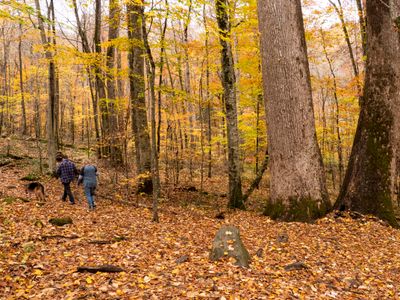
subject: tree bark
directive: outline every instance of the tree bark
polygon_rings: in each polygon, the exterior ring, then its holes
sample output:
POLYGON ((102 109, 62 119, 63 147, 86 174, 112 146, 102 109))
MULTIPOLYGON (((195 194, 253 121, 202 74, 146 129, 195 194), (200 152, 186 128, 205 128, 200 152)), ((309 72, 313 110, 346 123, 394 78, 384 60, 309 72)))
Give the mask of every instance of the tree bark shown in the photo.
POLYGON ((325 214, 330 207, 325 182, 325 177, 320 150, 317 143, 309 70, 302 13, 300 0, 279 0, 275 1, 259 0, 258 4, 259 14, 259 25, 261 34, 264 101, 266 106, 268 130, 268 143, 270 158, 270 198, 265 213, 273 218, 291 221, 310 221, 325 214))
POLYGON ((144 46, 146 53, 148 84, 150 92, 151 137, 151 168, 152 174, 153 190, 152 221, 155 222, 159 222, 158 207, 158 201, 160 194, 160 179, 159 174, 158 155, 157 148, 156 125, 156 106, 155 83, 155 76, 156 66, 148 40, 143 4, 140 8, 140 12, 143 38, 144 46))
POLYGON ((333 2, 332 0, 328 0, 334 8, 338 16, 341 23, 342 28, 345 39, 347 45, 351 63, 352 65, 354 75, 356 78, 356 83, 358 95, 358 97, 361 97, 361 92, 362 90, 360 82, 358 65, 355 59, 349 35, 345 21, 343 11, 342 5, 340 0, 336 0, 338 1, 338 5, 333 2))
POLYGON ((131 108, 132 126, 132 130, 134 134, 135 141, 136 163, 137 171, 138 175, 150 174, 151 170, 151 149, 148 125, 145 92, 144 54, 142 23, 142 6, 131 3, 127 5, 128 19, 128 36, 131 42, 131 46, 128 57, 129 67, 130 95, 131 108))
POLYGON ((157 136, 157 150, 158 154, 160 153, 161 139, 162 109, 162 93, 163 75, 163 71, 166 52, 165 37, 168 23, 169 9, 169 4, 167 0, 165 0, 166 10, 166 16, 165 16, 163 25, 161 25, 161 20, 160 23, 160 30, 161 28, 160 37, 160 52, 159 73, 159 77, 158 88, 159 86, 158 95, 158 113, 157 136))
POLYGON ((337 149, 339 164, 339 188, 341 186, 344 170, 343 154, 342 147, 342 141, 340 132, 339 121, 339 113, 340 115, 339 106, 339 100, 337 92, 337 84, 336 75, 334 71, 332 61, 329 56, 326 48, 326 44, 323 30, 322 29, 320 30, 322 41, 323 51, 326 59, 328 63, 333 82, 333 94, 335 102, 336 110, 335 117, 336 127, 337 145, 337 149))
POLYGON ((361 0, 356 0, 358 13, 359 17, 359 21, 361 40, 362 44, 363 56, 366 56, 367 51, 366 50, 366 21, 364 12, 364 8, 361 0))
POLYGON ((119 0, 110 0, 109 7, 109 25, 108 40, 110 44, 107 48, 106 54, 107 76, 107 96, 108 126, 106 134, 110 143, 110 151, 111 161, 114 166, 119 166, 122 162, 122 157, 121 134, 118 127, 118 109, 116 104, 117 98, 116 86, 115 69, 116 49, 113 43, 116 38, 118 38, 119 33, 120 11, 119 0))
POLYGON ((23 75, 23 70, 22 49, 22 25, 20 22, 19 27, 20 33, 18 43, 18 49, 19 69, 20 88, 21 96, 21 102, 22 122, 22 134, 25 135, 27 134, 27 122, 26 117, 25 96, 24 84, 23 75))
MULTIPOLYGON (((94 66, 90 66, 87 68, 89 84, 91 95, 93 110, 93 116, 95 129, 96 145, 96 151, 99 158, 101 158, 100 135, 99 120, 98 107, 98 103, 96 95, 93 91, 93 81, 91 72, 94 66)), ((84 53, 92 53, 92 50, 89 45, 89 40, 87 36, 87 32, 85 31, 83 27, 79 16, 77 4, 76 0, 73 0, 72 3, 74 7, 74 12, 76 20, 79 35, 81 39, 82 47, 84 53)), ((95 24, 96 24, 95 35, 96 36, 95 40, 99 39, 99 35, 98 30, 99 25, 98 22, 101 21, 96 19, 95 24)), ((94 71, 98 71, 95 66, 94 71)))
POLYGON ((207 157, 208 165, 208 170, 207 174, 208 178, 212 178, 212 143, 211 145, 212 137, 212 128, 211 124, 212 112, 211 104, 210 89, 210 64, 209 51, 210 53, 209 44, 209 31, 207 22, 206 11, 206 3, 203 6, 203 20, 204 24, 205 36, 206 72, 206 86, 205 97, 207 105, 207 114, 206 112, 207 120, 207 129, 208 159, 207 157))
POLYGON ((56 166, 55 157, 58 147, 57 139, 58 115, 58 105, 56 92, 57 88, 56 83, 56 69, 54 59, 54 55, 50 48, 51 41, 47 38, 42 15, 41 12, 39 0, 35 0, 35 4, 37 12, 38 26, 40 33, 42 43, 45 49, 45 56, 49 63, 48 77, 49 89, 49 95, 47 111, 47 143, 48 157, 49 171, 53 172, 56 166))
POLYGON ((97 55, 98 60, 95 64, 95 72, 96 92, 96 96, 97 102, 99 106, 99 110, 101 118, 100 129, 101 127, 100 156, 109 154, 107 143, 105 136, 108 131, 108 111, 106 103, 106 96, 104 78, 102 70, 100 66, 102 61, 101 34, 101 8, 102 0, 95 0, 95 21, 94 40, 94 44, 95 52, 97 55))
MULTIPOLYGON (((372 214, 388 222, 393 226, 398 226, 393 211, 392 203, 395 199, 396 161, 396 152, 398 147, 399 131, 400 104, 399 87, 400 66, 398 33, 394 28, 391 15, 393 7, 380 0, 369 0, 366 5, 367 27, 367 51, 366 74, 364 86, 364 93, 360 115, 348 167, 341 191, 334 207, 342 209, 348 209, 366 214, 372 214)), ((394 20, 400 16, 396 14, 394 20)))
POLYGON ((216 12, 219 31, 219 40, 222 48, 221 51, 221 61, 222 73, 221 79, 224 92, 224 101, 226 113, 228 148, 228 170, 229 180, 228 207, 243 209, 245 208, 243 198, 241 182, 239 146, 239 135, 237 113, 236 82, 234 63, 230 38, 231 38, 231 27, 229 13, 229 5, 228 0, 216 0, 216 12))

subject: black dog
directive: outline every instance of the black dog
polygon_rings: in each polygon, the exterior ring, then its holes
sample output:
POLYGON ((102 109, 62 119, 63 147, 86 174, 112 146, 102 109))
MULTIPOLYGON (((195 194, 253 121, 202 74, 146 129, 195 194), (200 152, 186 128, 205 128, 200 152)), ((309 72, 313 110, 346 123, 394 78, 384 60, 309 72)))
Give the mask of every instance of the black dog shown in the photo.
POLYGON ((38 201, 39 200, 41 202, 45 202, 45 198, 44 187, 41 183, 37 182, 31 182, 24 187, 26 187, 25 191, 27 192, 25 193, 34 193, 38 201))

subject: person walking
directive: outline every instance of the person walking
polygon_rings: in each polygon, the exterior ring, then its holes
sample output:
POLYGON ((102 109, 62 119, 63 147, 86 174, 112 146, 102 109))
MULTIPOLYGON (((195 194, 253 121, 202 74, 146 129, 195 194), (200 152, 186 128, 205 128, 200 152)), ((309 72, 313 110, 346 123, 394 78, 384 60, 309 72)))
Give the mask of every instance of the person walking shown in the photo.
POLYGON ((87 162, 84 167, 80 170, 80 174, 78 180, 78 185, 82 183, 83 183, 84 191, 86 197, 88 202, 89 208, 89 210, 93 210, 96 206, 94 196, 95 198, 95 192, 97 185, 97 177, 98 175, 96 166, 87 162))
POLYGON ((65 155, 60 154, 56 156, 56 160, 59 164, 56 173, 57 177, 60 178, 62 184, 63 184, 64 188, 64 192, 62 197, 62 201, 66 201, 68 195, 69 199, 71 205, 75 204, 75 200, 71 190, 71 186, 70 185, 73 180, 78 173, 78 172, 74 163, 68 159, 69 158, 65 155))

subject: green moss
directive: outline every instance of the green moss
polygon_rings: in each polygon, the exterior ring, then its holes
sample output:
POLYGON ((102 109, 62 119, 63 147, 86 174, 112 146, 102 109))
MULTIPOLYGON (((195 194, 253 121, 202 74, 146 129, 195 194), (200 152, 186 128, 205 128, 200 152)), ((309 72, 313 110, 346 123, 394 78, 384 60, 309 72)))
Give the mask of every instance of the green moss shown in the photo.
POLYGON ((236 184, 234 187, 233 191, 231 191, 228 204, 228 208, 233 209, 238 209, 245 210, 245 206, 243 200, 243 196, 241 188, 241 184, 236 184))
POLYGON ((394 23, 397 28, 397 30, 400 30, 400 17, 398 17, 393 20, 394 23))
POLYGON ((4 203, 8 204, 12 204, 12 203, 17 201, 18 199, 17 197, 7 196, 3 199, 3 200, 4 203))
POLYGON ((71 218, 70 217, 66 217, 64 218, 53 218, 49 220, 49 223, 53 224, 51 225, 59 226, 63 226, 68 224, 72 224, 73 222, 71 218))
POLYGON ((268 202, 264 210, 264 215, 276 220, 289 221, 307 222, 311 222, 318 218, 322 217, 329 211, 330 207, 328 201, 323 201, 318 207, 317 201, 308 197, 303 198, 299 198, 291 197, 288 202, 290 203, 286 206, 283 201, 279 200, 274 203, 268 202))
POLYGON ((36 181, 40 179, 40 175, 39 177, 38 175, 34 173, 30 173, 25 176, 21 178, 21 180, 32 181, 36 181))

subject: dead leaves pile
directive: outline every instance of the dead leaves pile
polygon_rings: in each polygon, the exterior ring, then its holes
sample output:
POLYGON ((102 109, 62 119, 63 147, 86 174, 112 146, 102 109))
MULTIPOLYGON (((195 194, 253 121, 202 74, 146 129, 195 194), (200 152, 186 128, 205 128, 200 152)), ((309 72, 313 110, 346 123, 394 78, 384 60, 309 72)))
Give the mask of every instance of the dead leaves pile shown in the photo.
POLYGON ((190 298, 223 299, 384 299, 400 297, 400 232, 373 220, 356 220, 329 216, 313 224, 275 222, 251 212, 227 212, 223 221, 213 218, 216 213, 189 205, 185 208, 173 206, 174 199, 167 199, 161 206, 161 222, 157 224, 151 222, 151 211, 144 207, 137 207, 99 198, 96 212, 88 212, 83 196, 74 207, 59 200, 60 188, 56 181, 47 182, 48 198, 45 206, 38 206, 35 201, 27 202, 18 201, 4 202, 6 195, 15 197, 24 196, 14 172, 5 170, 1 172, 0 229, 0 299, 181 299, 190 298), (252 257, 251 267, 247 269, 238 268, 229 260, 213 263, 209 261, 209 251, 216 232, 223 222, 240 227, 243 241, 252 257), (76 273, 78 266, 108 265, 120 266, 125 271, 118 273, 76 273), (54 217, 71 217, 74 224, 58 227, 49 224, 48 220, 54 217), (300 269, 284 268, 295 262, 302 262, 300 269), (9 185, 16 185, 16 189, 8 189, 9 185))

